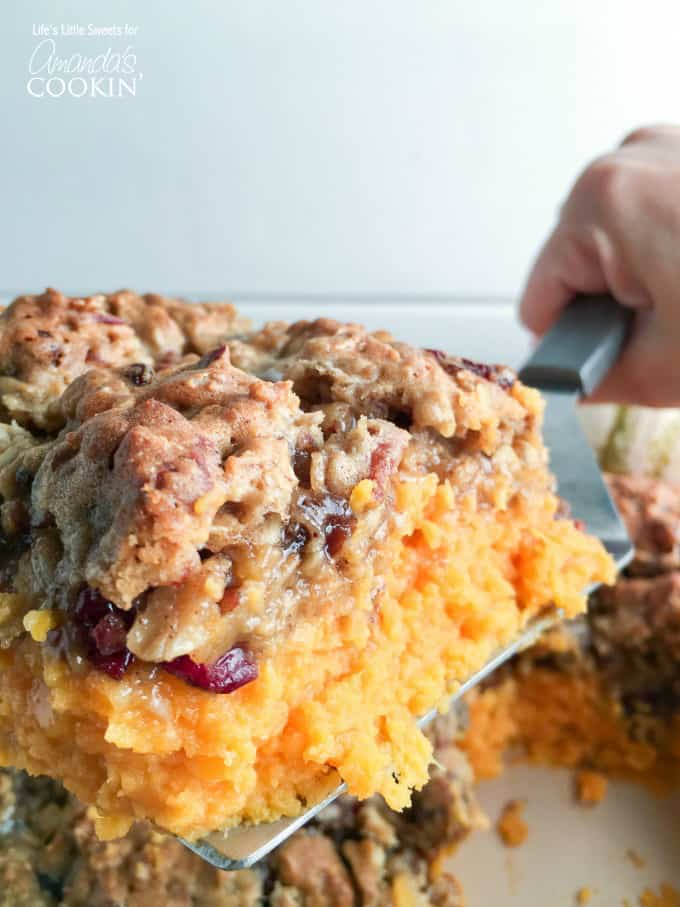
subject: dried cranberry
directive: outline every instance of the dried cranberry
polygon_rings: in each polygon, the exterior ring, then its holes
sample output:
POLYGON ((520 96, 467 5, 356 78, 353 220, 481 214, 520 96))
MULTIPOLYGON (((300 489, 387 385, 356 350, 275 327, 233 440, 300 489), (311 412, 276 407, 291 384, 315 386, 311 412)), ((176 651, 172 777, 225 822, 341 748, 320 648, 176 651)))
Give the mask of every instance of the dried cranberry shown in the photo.
POLYGON ((98 669, 119 680, 135 658, 126 646, 126 637, 135 615, 134 610, 124 611, 106 599, 96 590, 86 586, 81 592, 73 609, 71 617, 86 653, 88 660, 98 669))
POLYGON ((124 325, 127 323, 125 321, 115 316, 108 314, 96 314, 93 316, 93 320, 98 323, 112 325, 124 325))
POLYGON ((109 613, 102 617, 90 631, 90 636, 96 646, 97 651, 102 655, 107 656, 117 653, 126 648, 127 629, 123 620, 118 614, 109 613))
POLYGON ((97 652, 89 653, 89 660, 97 669, 107 674, 115 680, 120 680, 134 660, 134 655, 126 648, 121 651, 112 653, 107 656, 97 652))
POLYGON ((292 463, 294 472, 301 485, 308 488, 310 485, 311 459, 311 450, 305 449, 296 449, 293 455, 292 463))
POLYGON ((516 376, 510 368, 500 365, 483 365, 465 360, 463 360, 466 368, 495 383, 503 390, 510 390, 516 382, 516 376))
POLYGON ((123 376, 134 386, 144 386, 150 384, 154 376, 154 372, 151 366, 143 363, 135 363, 124 369, 123 376))
POLYGON ((214 362, 222 357, 226 350, 226 345, 222 345, 203 355, 194 366, 196 368, 203 368, 207 367, 214 362))
POLYGON ((340 550, 347 539, 351 536, 354 526, 354 518, 338 517, 331 520, 326 524, 325 529, 326 536, 325 545, 325 550, 330 557, 334 557, 340 550))
POLYGON ((496 377, 496 371, 497 367, 485 363, 481 363, 462 357, 460 360, 463 368, 487 380, 493 381, 496 377))
POLYGON ((511 369, 501 365, 481 363, 462 357, 451 357, 440 350, 434 349, 428 349, 425 351, 431 354, 448 374, 454 375, 463 370, 469 371, 484 379, 494 383, 504 390, 509 390, 515 382, 516 378, 511 369))
POLYGON ((90 587, 86 587, 80 592, 73 611, 76 622, 89 629, 94 628, 101 619, 108 615, 117 613, 127 621, 128 626, 132 624, 133 615, 118 608, 111 602, 103 597, 98 591, 90 587))
POLYGON ((318 496, 304 495, 299 498, 297 504, 300 515, 300 522, 304 522, 306 528, 311 536, 324 537, 324 550, 329 557, 335 556, 354 529, 356 524, 356 519, 347 501, 337 496, 329 494, 318 496))
POLYGON ((169 662, 162 663, 165 670, 191 685, 206 691, 223 694, 230 693, 255 680, 258 675, 257 665, 251 653, 241 646, 235 646, 211 664, 194 662, 189 655, 180 656, 169 662))

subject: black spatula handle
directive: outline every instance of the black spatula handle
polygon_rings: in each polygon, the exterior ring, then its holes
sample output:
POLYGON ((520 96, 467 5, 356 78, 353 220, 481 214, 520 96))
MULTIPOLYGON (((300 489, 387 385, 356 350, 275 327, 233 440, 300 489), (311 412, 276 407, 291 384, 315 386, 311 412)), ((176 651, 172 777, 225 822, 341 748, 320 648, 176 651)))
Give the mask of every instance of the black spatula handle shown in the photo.
POLYGON ((546 390, 560 390, 576 392, 583 396, 590 394, 599 384, 618 357, 626 339, 633 316, 633 311, 621 305, 610 295, 583 295, 575 298, 565 309, 558 320, 542 339, 518 375, 525 384, 546 390))

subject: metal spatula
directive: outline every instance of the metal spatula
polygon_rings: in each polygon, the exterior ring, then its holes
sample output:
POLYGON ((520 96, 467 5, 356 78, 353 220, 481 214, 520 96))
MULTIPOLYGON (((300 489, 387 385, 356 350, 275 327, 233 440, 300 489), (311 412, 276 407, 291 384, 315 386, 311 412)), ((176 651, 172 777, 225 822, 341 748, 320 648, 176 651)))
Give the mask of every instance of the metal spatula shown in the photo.
MULTIPOLYGON (((621 570, 631 558, 633 550, 627 531, 612 501, 594 456, 581 428, 576 411, 578 399, 594 390, 616 359, 625 340, 632 313, 607 296, 592 296, 575 299, 540 343, 520 373, 521 380, 540 389, 547 401, 543 433, 551 456, 551 467, 558 480, 559 493, 570 505, 573 518, 584 521, 588 531, 600 538, 621 570)), ((216 832, 197 842, 183 841, 188 847, 217 868, 232 870, 251 867, 346 791, 346 784, 340 784, 330 795, 295 818, 216 832)), ((536 621, 513 643, 501 651, 461 686, 451 698, 452 706, 468 691, 517 652, 533 644, 545 630, 560 620, 559 613, 536 621)), ((420 727, 427 725, 438 713, 433 709, 417 721, 420 727)))

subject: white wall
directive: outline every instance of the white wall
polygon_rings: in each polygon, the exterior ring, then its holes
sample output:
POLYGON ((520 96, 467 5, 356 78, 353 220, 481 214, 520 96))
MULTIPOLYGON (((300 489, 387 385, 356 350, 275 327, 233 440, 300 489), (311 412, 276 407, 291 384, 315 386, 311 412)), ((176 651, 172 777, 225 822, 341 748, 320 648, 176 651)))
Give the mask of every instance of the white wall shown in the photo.
MULTIPOLYGON (((680 119, 680 5, 674 0, 486 0, 343 0, 127 0, 6 0, 0 7, 0 129, 0 288, 36 288, 48 283, 68 288, 133 287, 247 292, 514 295, 568 184, 583 163, 640 122, 680 119), (143 77, 134 99, 34 99, 25 92, 28 59, 36 41, 30 26, 37 22, 136 23, 140 34, 132 41, 143 77)), ((59 38, 59 52, 95 53, 121 40, 59 38)))

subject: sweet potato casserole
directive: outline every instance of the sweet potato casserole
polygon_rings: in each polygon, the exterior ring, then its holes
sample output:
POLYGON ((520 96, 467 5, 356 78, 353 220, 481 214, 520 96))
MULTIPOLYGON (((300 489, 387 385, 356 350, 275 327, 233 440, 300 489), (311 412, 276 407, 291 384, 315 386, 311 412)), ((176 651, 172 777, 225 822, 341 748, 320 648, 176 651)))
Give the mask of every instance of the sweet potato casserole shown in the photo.
POLYGON ((137 818, 191 838, 242 821, 255 822, 297 813, 343 779, 359 799, 380 793, 392 808, 403 809, 427 779, 433 748, 413 720, 444 698, 535 616, 553 606, 572 616, 585 608, 584 591, 592 581, 612 582, 613 566, 600 543, 586 535, 559 507, 540 434, 542 399, 506 370, 399 343, 387 334, 325 319, 251 329, 230 304, 196 304, 126 292, 78 299, 52 291, 17 299, 0 315, 0 477, 2 544, 0 615, 0 756, 3 763, 54 777, 96 810, 97 829, 103 837, 122 835, 137 818))

